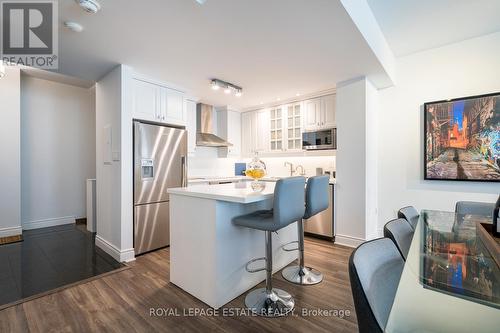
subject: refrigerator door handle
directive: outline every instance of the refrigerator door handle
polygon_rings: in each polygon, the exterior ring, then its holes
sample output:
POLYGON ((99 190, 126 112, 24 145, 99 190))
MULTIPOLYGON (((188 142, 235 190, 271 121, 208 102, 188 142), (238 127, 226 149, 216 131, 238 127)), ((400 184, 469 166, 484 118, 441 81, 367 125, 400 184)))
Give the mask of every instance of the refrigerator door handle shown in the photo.
POLYGON ((181 184, 182 187, 187 187, 187 159, 185 155, 184 155, 182 156, 181 157, 182 177, 182 181, 181 184))

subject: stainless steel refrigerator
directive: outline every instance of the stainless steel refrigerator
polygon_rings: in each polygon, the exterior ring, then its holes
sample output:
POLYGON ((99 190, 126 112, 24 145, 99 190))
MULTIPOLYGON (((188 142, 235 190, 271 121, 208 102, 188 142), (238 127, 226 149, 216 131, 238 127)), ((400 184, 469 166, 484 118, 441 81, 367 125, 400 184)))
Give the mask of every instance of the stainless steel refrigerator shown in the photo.
POLYGON ((134 247, 136 255, 170 245, 169 244, 169 196, 166 189, 170 188, 186 186, 187 182, 187 132, 183 129, 151 124, 135 121, 134 126, 134 247))

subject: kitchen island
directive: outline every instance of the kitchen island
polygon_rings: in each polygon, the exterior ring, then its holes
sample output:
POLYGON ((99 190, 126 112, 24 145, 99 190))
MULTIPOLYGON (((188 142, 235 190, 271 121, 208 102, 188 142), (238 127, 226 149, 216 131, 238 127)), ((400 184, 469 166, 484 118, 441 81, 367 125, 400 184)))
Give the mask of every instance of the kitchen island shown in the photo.
MULTIPOLYGON (((170 282, 212 307, 217 309, 261 282, 265 280, 265 271, 250 273, 246 271, 245 266, 249 260, 265 256, 265 234, 261 231, 235 226, 231 222, 233 217, 259 210, 272 208, 275 182, 268 182, 263 192, 253 192, 249 182, 213 185, 197 185, 186 187, 169 189, 170 199, 170 282)), ((288 242, 297 240, 297 231, 296 222, 273 234, 273 273, 278 271, 297 259, 297 251, 287 252, 280 247, 288 242)), ((262 262, 256 262, 251 268, 262 267, 262 262)))

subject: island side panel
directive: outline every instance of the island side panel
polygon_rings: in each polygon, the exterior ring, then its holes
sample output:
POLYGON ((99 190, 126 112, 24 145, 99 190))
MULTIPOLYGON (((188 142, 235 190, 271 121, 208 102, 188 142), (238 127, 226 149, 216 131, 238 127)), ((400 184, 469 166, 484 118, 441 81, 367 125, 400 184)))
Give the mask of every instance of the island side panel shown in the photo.
POLYGON ((170 281, 179 287, 212 307, 216 304, 216 294, 215 290, 217 269, 216 264, 216 204, 215 200, 170 194, 170 281))
MULTIPOLYGON (((217 201, 216 215, 216 261, 217 265, 216 276, 217 287, 216 308, 220 307, 252 288, 261 282, 265 280, 265 271, 250 273, 245 270, 246 263, 253 259, 265 256, 265 232, 233 225, 230 220, 236 216, 259 210, 272 208, 272 199, 249 204, 244 204, 222 201, 217 201)), ((294 223, 273 234, 273 272, 276 273, 298 258, 298 251, 289 252, 283 251, 281 246, 289 242, 297 240, 297 225, 294 223)), ((265 266, 264 261, 252 264, 252 268, 265 266)))

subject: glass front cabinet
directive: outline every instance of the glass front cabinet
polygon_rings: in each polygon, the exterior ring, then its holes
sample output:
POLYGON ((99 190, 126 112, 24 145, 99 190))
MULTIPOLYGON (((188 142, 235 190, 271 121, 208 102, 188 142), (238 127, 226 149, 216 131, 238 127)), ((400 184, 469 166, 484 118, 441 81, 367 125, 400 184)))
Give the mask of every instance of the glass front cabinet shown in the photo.
POLYGON ((302 150, 302 137, 301 126, 302 122, 301 115, 301 103, 296 103, 294 104, 287 105, 287 117, 286 128, 287 150, 302 150))
POLYGON ((271 152, 288 151, 293 151, 295 150, 300 151, 302 148, 302 137, 301 126, 302 122, 301 115, 301 103, 295 103, 282 106, 274 107, 269 110, 270 116, 270 148, 271 152))

